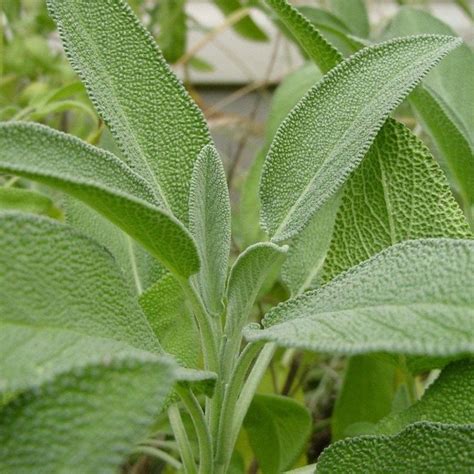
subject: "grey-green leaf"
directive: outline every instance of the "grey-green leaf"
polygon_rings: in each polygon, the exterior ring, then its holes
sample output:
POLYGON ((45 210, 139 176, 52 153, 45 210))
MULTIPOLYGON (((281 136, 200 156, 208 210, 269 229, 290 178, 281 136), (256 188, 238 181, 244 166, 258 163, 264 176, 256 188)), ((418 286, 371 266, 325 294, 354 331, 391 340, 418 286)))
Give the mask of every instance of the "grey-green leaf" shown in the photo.
POLYGON ((57 207, 51 198, 44 194, 31 189, 26 189, 10 187, 0 187, 0 210, 16 210, 43 215, 58 219, 62 218, 62 210, 57 207))
POLYGON ((193 239, 183 225, 167 211, 162 210, 158 199, 151 185, 138 175, 112 154, 87 144, 78 139, 38 124, 15 122, 8 122, 0 125, 0 170, 32 179, 64 191, 85 202, 115 223, 137 240, 174 273, 186 277, 198 271, 199 267, 199 259, 193 239))
POLYGON ((266 279, 275 269, 280 267, 284 260, 287 250, 286 246, 281 247, 272 243, 257 243, 247 248, 236 260, 231 270, 227 290, 227 323, 230 328, 240 328, 245 324, 257 296, 266 279))
POLYGON ((164 351, 174 356, 183 365, 187 367, 196 367, 200 344, 197 328, 193 316, 187 307, 184 294, 179 284, 171 274, 166 274, 139 297, 140 304, 152 328, 164 351))
POLYGON ((375 141, 360 166, 353 174, 344 187, 342 202, 336 221, 333 239, 324 265, 323 277, 326 281, 367 259, 389 246, 405 240, 436 237, 469 238, 472 234, 461 210, 450 191, 449 186, 444 174, 424 144, 406 126, 389 119, 379 133, 375 141))
POLYGON ((127 354, 143 351, 159 353, 161 348, 137 302, 110 254, 97 244, 68 227, 45 218, 9 212, 0 214, 0 347, 2 365, 0 384, 1 390, 16 390, 49 378, 55 373, 86 364, 92 357, 109 356, 116 353, 127 354))
POLYGON ((227 274, 231 235, 231 217, 230 202, 225 173, 222 162, 215 148, 209 145, 202 150, 194 166, 191 184, 189 210, 189 229, 196 242, 201 262, 200 270, 192 279, 192 283, 197 287, 206 307, 210 314, 217 316, 223 312, 223 299, 227 274))
POLYGON ((428 388, 420 400, 405 410, 390 415, 381 420, 376 426, 374 432, 378 434, 395 434, 411 423, 419 421, 426 421, 450 424, 474 424, 474 360, 463 360, 452 363, 443 369, 440 375, 428 388))
POLYGON ((154 41, 125 2, 121 0, 96 2, 92 9, 89 0, 47 0, 48 7, 57 24, 68 58, 86 86, 87 90, 99 113, 111 130, 130 164, 159 191, 161 198, 179 219, 186 223, 188 216, 188 196, 193 164, 203 146, 210 143, 211 139, 202 114, 166 63, 154 41))
POLYGON ((292 237, 305 226, 313 214, 336 193, 362 159, 389 114, 439 60, 461 43, 459 39, 444 36, 425 35, 400 39, 365 48, 341 63, 331 71, 301 99, 278 130, 265 163, 260 190, 262 206, 262 222, 274 241, 281 241, 292 237))
POLYGON ((369 36, 369 20, 367 11, 364 0, 330 0, 329 2, 331 11, 350 28, 353 34, 365 38, 369 36))
POLYGON ((58 375, 55 379, 26 391, 1 409, 0 414, 0 471, 6 474, 21 473, 90 473, 94 472, 115 473, 137 443, 147 436, 169 393, 175 378, 173 364, 167 359, 149 355, 140 357, 116 358, 95 362, 76 370, 58 375))
POLYGON ((407 472, 434 473, 440 472, 453 474, 473 472, 474 468, 474 457, 472 453, 474 449, 474 425, 468 426, 447 425, 432 423, 422 422, 409 426, 402 432, 392 437, 378 436, 364 436, 341 441, 332 445, 323 452, 319 459, 316 470, 317 474, 356 474, 377 473, 406 474, 407 472))
POLYGON ((186 51, 187 37, 187 17, 185 9, 186 0, 163 0, 155 8, 155 14, 153 19, 159 24, 159 34, 157 41, 161 49, 166 60, 171 63, 175 63, 186 51))
POLYGON ((474 353, 474 293, 466 283, 474 279, 474 241, 457 239, 424 239, 396 244, 337 277, 324 287, 304 294, 281 304, 269 312, 263 320, 265 329, 261 330, 248 328, 245 335, 249 341, 263 340, 276 342, 280 345, 328 353, 353 354, 385 351, 395 353, 438 356, 458 355, 474 353))
POLYGON ((310 58, 315 62, 322 72, 327 72, 339 63, 342 59, 342 55, 325 39, 314 25, 294 7, 285 0, 266 0, 266 2, 275 12, 280 20, 295 38, 310 58))

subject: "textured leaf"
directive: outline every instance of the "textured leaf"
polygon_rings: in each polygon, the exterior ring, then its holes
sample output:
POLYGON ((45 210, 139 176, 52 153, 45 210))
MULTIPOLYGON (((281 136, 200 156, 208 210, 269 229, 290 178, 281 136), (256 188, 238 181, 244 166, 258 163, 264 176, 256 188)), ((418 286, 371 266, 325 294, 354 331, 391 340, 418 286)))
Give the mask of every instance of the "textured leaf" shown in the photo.
POLYGON ((312 23, 295 8, 289 4, 287 0, 266 0, 266 2, 275 12, 280 20, 295 38, 309 57, 315 62, 322 72, 327 72, 339 63, 343 56, 329 43, 326 40, 312 23))
POLYGON ((323 205, 323 206, 310 220, 308 224, 293 240, 288 252, 288 256, 282 268, 282 278, 289 288, 293 296, 300 294, 308 289, 316 286, 320 283, 321 275, 327 252, 330 245, 337 212, 340 202, 340 192, 323 205))
POLYGON ((92 9, 89 0, 47 0, 48 7, 57 24, 67 55, 72 65, 81 78, 99 114, 109 127, 131 165, 157 188, 162 199, 181 221, 187 222, 189 186, 194 162, 203 146, 211 141, 203 116, 166 63, 151 36, 141 25, 127 4, 121 0, 109 0, 95 3, 92 9))
POLYGON ((274 341, 280 345, 330 353, 353 354, 384 351, 403 354, 440 356, 457 355, 474 352, 474 294, 466 283, 473 278, 474 241, 451 239, 426 239, 400 243, 387 249, 336 278, 322 288, 308 292, 281 304, 269 312, 263 320, 265 330, 246 329, 246 338, 251 341, 262 340, 274 341))
POLYGON ((281 122, 307 90, 317 82, 322 76, 318 69, 311 62, 285 77, 273 94, 265 132, 265 142, 262 149, 257 155, 248 172, 242 187, 240 205, 240 212, 239 217, 245 246, 264 240, 264 234, 260 226, 260 217, 261 207, 258 192, 265 156, 276 132, 281 122))
POLYGON ((323 452, 319 459, 316 470, 317 474, 345 474, 349 472, 353 474, 378 473, 405 474, 409 472, 432 473, 439 472, 457 474, 461 472, 466 473, 474 471, 474 458, 472 454, 474 447, 474 425, 466 426, 446 425, 431 423, 417 423, 408 427, 400 433, 392 437, 365 436, 341 441, 332 445, 323 452))
POLYGON ((1 390, 15 390, 51 377, 54 373, 85 364, 93 357, 106 356, 116 353, 135 353, 134 348, 159 353, 161 349, 136 301, 109 253, 92 241, 66 226, 44 218, 14 213, 2 213, 0 220, 0 326, 0 350, 2 363, 1 390))
POLYGON ((207 146, 201 152, 195 164, 191 182, 189 228, 191 233, 195 239, 201 262, 200 271, 192 279, 203 299, 204 303, 210 314, 219 315, 224 311, 222 302, 226 283, 231 234, 231 216, 230 203, 225 172, 220 158, 214 147, 207 146))
POLYGON ((463 214, 451 193, 445 176, 423 143, 403 125, 389 119, 381 130, 362 163, 345 185, 343 195, 334 230, 334 236, 325 262, 324 277, 326 281, 392 245, 405 240, 435 237, 469 238, 471 234, 463 214))
POLYGON ((348 435, 348 428, 357 423, 373 423, 377 422, 390 413, 396 385, 395 380, 397 373, 397 367, 393 360, 387 360, 381 356, 375 355, 359 355, 348 359, 343 383, 335 404, 331 419, 331 433, 333 441, 341 439, 348 435))
POLYGON ((460 192, 466 204, 474 204, 474 152, 473 147, 468 140, 467 134, 462 132, 462 127, 455 121, 455 115, 437 93, 427 86, 418 86, 410 96, 410 102, 414 107, 415 113, 420 122, 431 137, 444 158, 451 174, 460 187, 460 192))
POLYGON ((444 368, 439 377, 428 388, 421 399, 406 410, 390 415, 377 424, 375 428, 375 434, 395 434, 410 424, 421 420, 426 421, 450 424, 474 424, 474 360, 464 360, 455 362, 444 368))
POLYGON ((0 472, 5 473, 50 473, 54 472, 83 473, 90 472, 115 473, 136 444, 146 436, 160 411, 171 388, 174 379, 173 367, 168 360, 150 356, 120 359, 115 358, 106 362, 98 362, 58 376, 53 380, 31 389, 13 400, 0 411, 0 472))
MULTIPOLYGON (((268 38, 265 32, 255 23, 251 17, 247 15, 233 25, 233 29, 243 37, 255 41, 266 41, 268 38)), ((221 10, 224 15, 228 16, 240 9, 245 7, 240 0, 214 0, 215 5, 221 10)))
MULTIPOLYGON (((474 115, 472 111, 472 104, 474 100, 474 89, 466 78, 474 76, 474 54, 468 45, 463 44, 428 75, 424 81, 426 87, 424 91, 416 90, 414 95, 410 96, 410 101, 426 129, 445 158, 450 169, 460 186, 464 196, 470 203, 474 202, 473 190, 474 172, 474 115)), ((392 20, 382 37, 387 38, 411 35, 415 33, 435 33, 451 35, 455 34, 450 27, 427 12, 415 8, 403 7, 392 20)))
POLYGON ((78 139, 37 124, 8 122, 0 125, 0 170, 33 179, 66 192, 83 201, 107 217, 137 240, 174 273, 187 277, 199 269, 199 261, 194 242, 184 227, 172 216, 158 207, 159 203, 150 185, 112 154, 89 145, 78 139))
POLYGON ((360 42, 356 40, 351 36, 351 32, 347 26, 339 18, 328 11, 310 6, 301 6, 298 9, 316 28, 329 43, 335 47, 345 56, 349 56, 360 49, 360 42))
POLYGON ((257 394, 253 399, 244 421, 244 427, 247 432, 253 451, 261 469, 264 474, 270 474, 281 472, 290 467, 298 458, 311 432, 311 416, 307 409, 295 401, 287 397, 257 394))
POLYGON ((231 270, 227 290, 227 323, 232 328, 240 328, 245 324, 257 296, 266 279, 275 269, 280 267, 284 260, 287 250, 286 246, 280 247, 271 243, 258 243, 249 247, 242 253, 238 257, 231 270))
POLYGON ((280 127, 274 140, 264 166, 260 192, 263 213, 262 218, 264 225, 275 241, 281 241, 291 237, 304 227, 313 214, 332 197, 360 162, 389 114, 435 64, 445 55, 459 44, 459 39, 440 36, 417 36, 393 41, 365 48, 341 63, 329 73, 303 97, 280 127))
POLYGON ((54 218, 60 219, 62 216, 62 211, 57 207, 55 205, 52 199, 44 194, 28 189, 0 187, 0 210, 15 210, 48 216, 54 218))
POLYGON ((183 365, 187 367, 196 367, 199 353, 199 337, 193 317, 186 305, 184 294, 179 283, 168 273, 140 296, 140 304, 152 328, 164 351, 173 355, 183 365))
POLYGON ((364 0, 353 0, 349 1, 345 0, 329 0, 330 8, 333 13, 348 26, 353 33, 361 37, 369 37, 369 22, 368 15, 364 0))

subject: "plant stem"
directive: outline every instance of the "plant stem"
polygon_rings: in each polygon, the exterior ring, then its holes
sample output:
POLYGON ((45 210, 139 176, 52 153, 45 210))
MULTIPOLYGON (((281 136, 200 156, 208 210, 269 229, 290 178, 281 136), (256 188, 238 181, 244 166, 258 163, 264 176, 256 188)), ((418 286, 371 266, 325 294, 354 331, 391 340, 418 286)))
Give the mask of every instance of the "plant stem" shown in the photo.
POLYGON ((186 474, 197 474, 197 469, 191 447, 185 428, 182 421, 180 412, 176 404, 173 404, 168 410, 168 417, 175 437, 186 474))
POLYGON ((182 464, 169 454, 164 451, 160 449, 148 446, 138 446, 134 451, 135 453, 148 455, 159 459, 172 466, 176 469, 181 469, 182 464))
POLYGON ((211 438, 203 411, 199 402, 191 390, 183 387, 177 386, 176 389, 191 417, 196 433, 198 439, 200 460, 199 471, 200 474, 213 474, 213 460, 212 443, 211 438))
POLYGON ((245 377, 255 357, 261 348, 261 344, 249 344, 245 348, 239 358, 226 387, 219 424, 219 428, 216 442, 217 444, 215 461, 216 465, 216 473, 225 473, 228 467, 236 440, 251 401, 263 375, 268 367, 275 350, 275 344, 267 344, 261 351, 247 379, 244 384, 245 377))

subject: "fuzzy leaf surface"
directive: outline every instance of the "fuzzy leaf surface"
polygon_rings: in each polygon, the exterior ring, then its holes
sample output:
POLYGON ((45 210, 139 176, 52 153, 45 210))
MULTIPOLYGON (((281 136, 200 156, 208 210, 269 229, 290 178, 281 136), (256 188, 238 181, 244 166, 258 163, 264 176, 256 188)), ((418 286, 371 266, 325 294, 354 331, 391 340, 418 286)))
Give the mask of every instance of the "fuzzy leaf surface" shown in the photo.
POLYGON ((206 307, 210 314, 217 316, 223 312, 223 299, 227 274, 231 235, 231 215, 230 202, 225 173, 222 162, 215 148, 207 145, 201 152, 195 164, 192 177, 190 193, 190 204, 189 229, 195 239, 201 262, 200 270, 192 279, 193 284, 197 287, 206 307))
POLYGON ((147 436, 169 393, 174 380, 173 366, 168 359, 149 355, 140 357, 114 358, 106 362, 91 363, 80 369, 58 375, 54 380, 46 382, 21 394, 0 410, 0 471, 6 474, 18 472, 27 473, 47 473, 58 472, 79 473, 92 472, 115 473, 136 444, 147 436))
POLYGON ((449 52, 460 44, 460 40, 447 36, 426 35, 400 39, 365 48, 341 63, 333 69, 303 97, 281 125, 272 144, 264 166, 260 191, 262 206, 262 222, 274 241, 283 241, 293 236, 305 226, 313 214, 334 195, 361 161, 390 112, 400 103, 432 67, 449 52))
POLYGON ((78 139, 38 124, 8 122, 0 125, 0 170, 32 179, 61 190, 81 200, 101 213, 136 239, 167 267, 172 272, 186 277, 196 272, 199 268, 199 258, 192 238, 183 225, 167 212, 157 206, 161 205, 151 185, 112 154, 87 144, 78 139))
POLYGON ((462 212, 450 190, 446 177, 424 144, 406 126, 389 119, 381 130, 359 168, 355 171, 344 187, 342 202, 335 224, 334 235, 325 263, 323 277, 326 282, 344 271, 358 264, 384 249, 401 241, 414 239, 444 237, 455 238, 469 238, 471 234, 468 225, 462 212))
POLYGON ((161 348, 137 302, 110 254, 97 244, 68 227, 45 218, 14 213, 2 213, 0 219, 0 325, 2 372, 0 377, 2 390, 15 390, 50 377, 54 373, 85 364, 92 356, 97 357, 117 353, 130 353, 136 350, 160 353, 161 348))
POLYGON ((193 165, 201 149, 211 140, 203 115, 165 61, 155 42, 126 3, 121 0, 97 1, 92 9, 89 0, 48 0, 47 4, 51 14, 57 24, 68 59, 81 78, 99 114, 108 126, 131 166, 157 189, 161 199, 181 221, 187 222, 189 188, 193 165))
POLYGON ((386 352, 416 355, 447 356, 474 353, 474 294, 466 283, 474 278, 474 241, 453 239, 424 239, 397 244, 383 251, 339 276, 323 287, 306 293, 281 304, 270 311, 263 320, 265 329, 261 330, 247 328, 245 336, 251 341, 261 340, 272 341, 286 347, 293 347, 326 353, 353 354, 376 352, 386 352))
POLYGON ((377 473, 389 472, 395 474, 404 474, 408 472, 441 472, 453 474, 474 471, 474 458, 472 454, 474 447, 474 426, 461 426, 421 422, 409 426, 402 432, 394 436, 364 436, 341 441, 332 445, 323 452, 319 459, 316 469, 317 474, 343 474, 350 472, 354 474, 377 473))

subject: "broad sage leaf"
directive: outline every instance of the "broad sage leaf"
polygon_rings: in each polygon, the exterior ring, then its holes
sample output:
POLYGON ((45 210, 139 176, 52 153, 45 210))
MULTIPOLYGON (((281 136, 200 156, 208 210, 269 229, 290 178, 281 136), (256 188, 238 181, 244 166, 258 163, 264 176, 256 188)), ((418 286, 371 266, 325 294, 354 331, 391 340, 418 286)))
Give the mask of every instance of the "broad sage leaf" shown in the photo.
POLYGON ((0 170, 35 180, 65 192, 81 200, 98 211, 120 227, 138 241, 167 267, 173 273, 186 277, 198 271, 199 267, 199 259, 193 239, 181 223, 167 211, 160 208, 161 204, 150 184, 138 175, 112 154, 87 144, 81 140, 41 125, 21 122, 9 122, 0 125, 0 170))
POLYGON ((0 389, 13 391, 49 378, 52 374, 85 364, 93 357, 108 356, 115 353, 125 354, 145 351, 160 354, 161 348, 137 302, 110 254, 97 244, 69 227, 45 218, 24 214, 8 212, 0 214, 0 347, 2 365, 2 373, 0 377, 0 389))
POLYGON ((58 219, 62 219, 63 215, 62 210, 57 207, 49 196, 31 189, 26 189, 10 187, 0 187, 0 210, 15 210, 42 215, 58 219))
POLYGON ((230 202, 225 173, 222 162, 215 148, 209 145, 202 150, 195 164, 191 182, 189 210, 190 208, 189 229, 196 242, 201 262, 200 271, 192 278, 192 282, 197 288, 209 313, 217 317, 223 312, 223 300, 227 273, 231 236, 231 213, 230 202))
POLYGON ((20 472, 25 473, 43 473, 62 472, 77 473, 92 472, 115 473, 136 445, 146 437, 162 408, 175 380, 174 365, 166 358, 142 355, 133 357, 112 357, 107 362, 99 361, 60 375, 21 394, 0 410, 0 471, 6 473, 20 472))
POLYGON ((127 4, 121 0, 109 0, 95 3, 92 9, 89 0, 48 0, 47 5, 57 25, 68 58, 83 82, 98 112, 110 129, 131 166, 157 189, 162 200, 180 220, 187 223, 189 187, 194 162, 203 146, 212 142, 203 115, 164 60, 152 37, 141 24, 127 4))
POLYGON ((455 474, 461 472, 472 472, 474 468, 474 458, 472 454, 474 446, 474 425, 468 426, 463 426, 424 422, 420 422, 409 426, 402 432, 394 436, 363 436, 337 442, 325 450, 321 455, 315 471, 319 474, 344 474, 348 472, 356 474, 364 474, 368 472, 389 472, 395 474, 404 474, 408 472, 442 472, 455 474))
POLYGON ((330 9, 352 32, 355 35, 365 38, 369 36, 370 31, 368 14, 364 0, 352 0, 349 2, 346 0, 329 0, 329 5, 330 9))
POLYGON ((280 127, 272 144, 264 166, 260 190, 262 206, 262 223, 274 241, 279 242, 292 237, 305 226, 314 213, 335 194, 360 162, 389 114, 408 94, 431 68, 449 52, 460 44, 460 39, 445 36, 423 35, 395 40, 365 48, 341 63, 333 69, 301 99, 280 127))
POLYGON ((186 0, 164 0, 155 7, 153 18, 159 25, 159 34, 157 41, 167 62, 174 63, 186 52, 187 36, 187 17, 185 9, 186 0))
POLYGON ((269 312, 263 320, 264 330, 246 328, 245 335, 249 341, 263 340, 275 342, 286 347, 293 347, 321 352, 344 354, 356 354, 374 352, 388 352, 415 355, 448 356, 470 354, 474 353, 474 294, 466 283, 474 277, 474 241, 458 239, 424 239, 396 244, 337 277, 322 288, 308 292, 281 304, 269 312))

